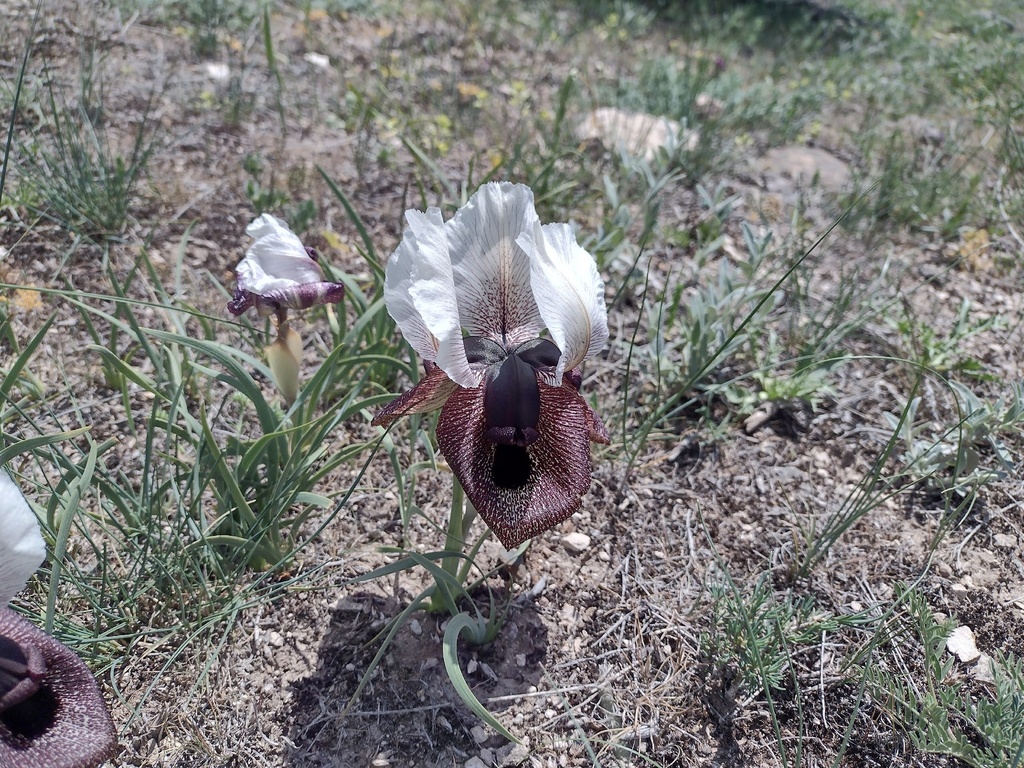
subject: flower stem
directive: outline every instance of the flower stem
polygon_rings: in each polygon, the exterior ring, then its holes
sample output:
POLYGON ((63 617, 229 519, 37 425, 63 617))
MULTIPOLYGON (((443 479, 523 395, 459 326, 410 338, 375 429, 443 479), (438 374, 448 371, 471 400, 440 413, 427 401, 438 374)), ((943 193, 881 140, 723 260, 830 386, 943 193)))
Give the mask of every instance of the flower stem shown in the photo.
MULTIPOLYGON (((464 532, 465 500, 464 491, 458 479, 453 477, 452 501, 446 536, 445 551, 461 553, 464 547, 464 532)), ((449 595, 448 603, 454 604, 447 586, 439 582, 430 603, 430 610, 436 612, 443 610, 446 606, 445 595, 449 595)), ((456 554, 442 559, 441 565, 443 570, 454 578, 458 580, 458 571, 461 558, 456 554)))

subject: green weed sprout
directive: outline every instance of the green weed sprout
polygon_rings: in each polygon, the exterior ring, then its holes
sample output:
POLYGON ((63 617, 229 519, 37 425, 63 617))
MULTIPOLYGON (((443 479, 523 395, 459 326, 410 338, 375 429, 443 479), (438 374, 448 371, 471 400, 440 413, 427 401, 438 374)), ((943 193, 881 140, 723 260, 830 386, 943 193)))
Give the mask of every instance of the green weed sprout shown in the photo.
MULTIPOLYGON (((215 449, 214 462, 221 465, 218 498, 224 500, 227 514, 221 516, 224 544, 252 549, 253 563, 270 565, 285 559, 309 513, 305 512, 286 522, 282 513, 296 503, 310 510, 331 506, 330 500, 312 493, 316 481, 369 446, 358 442, 328 456, 328 437, 344 419, 382 403, 386 397, 359 399, 362 391, 370 382, 366 376, 351 383, 345 396, 333 398, 335 403, 322 414, 317 410, 322 397, 338 395, 334 382, 361 366, 369 369, 388 357, 372 353, 372 329, 365 323, 344 335, 300 394, 299 377, 303 342, 289 322, 288 311, 340 302, 346 295, 344 284, 325 280, 315 252, 306 249, 285 223, 269 214, 262 214, 246 230, 256 240, 236 269, 238 281, 228 311, 240 316, 252 307, 260 316, 276 318, 277 338, 265 349, 270 370, 289 409, 284 415, 264 401, 260 388, 237 362, 221 352, 214 353, 229 370, 226 377, 256 409, 264 435, 249 444, 240 443, 226 451, 215 449)), ((381 310, 364 307, 368 320, 381 310)), ((203 441, 213 448, 213 439, 203 441)))
POLYGON ((866 690, 877 704, 907 736, 911 744, 921 752, 954 757, 973 768, 991 768, 1020 765, 1024 750, 1024 660, 1009 654, 978 660, 990 673, 991 685, 979 692, 955 672, 956 658, 947 651, 947 642, 956 624, 955 619, 937 620, 922 592, 903 584, 896 584, 896 603, 906 603, 906 612, 894 617, 883 636, 887 641, 879 649, 889 657, 882 661, 870 660, 865 669, 866 690), (911 666, 904 660, 915 651, 919 657, 911 666))
POLYGON ((493 603, 486 617, 475 606, 466 580, 484 536, 466 550, 466 533, 477 512, 506 549, 513 550, 575 513, 591 482, 590 442, 608 443, 607 430, 581 394, 581 363, 601 350, 608 336, 603 284, 592 256, 578 245, 570 224, 539 224, 530 187, 506 183, 485 183, 447 223, 438 208, 406 212, 408 227, 387 265, 384 296, 389 311, 410 344, 424 358, 426 373, 414 388, 399 396, 378 413, 372 423, 387 427, 403 415, 439 410, 436 442, 456 477, 444 551, 427 556, 415 554, 368 575, 368 579, 420 565, 428 571, 435 583, 414 605, 429 598, 429 608, 450 613, 443 650, 447 671, 462 699, 505 737, 514 739, 479 703, 463 679, 456 652, 459 635, 478 645, 494 639, 505 617, 493 603))

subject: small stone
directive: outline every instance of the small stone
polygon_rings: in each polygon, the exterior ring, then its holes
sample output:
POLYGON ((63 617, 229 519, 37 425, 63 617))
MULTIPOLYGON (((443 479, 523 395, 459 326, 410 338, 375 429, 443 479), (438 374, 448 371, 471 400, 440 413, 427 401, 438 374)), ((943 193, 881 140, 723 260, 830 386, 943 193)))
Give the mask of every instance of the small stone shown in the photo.
POLYGON ((515 656, 516 665, 519 667, 526 667, 526 654, 520 653, 515 656))
POLYGON ((488 768, 487 764, 478 756, 474 756, 467 761, 464 765, 464 768, 488 768))
POLYGON ((486 748, 482 748, 479 755, 480 758, 486 766, 491 766, 495 764, 494 754, 493 750, 486 748))
POLYGON ((746 434, 751 435, 757 431, 776 416, 778 412, 778 406, 774 401, 769 401, 756 410, 744 420, 744 430, 746 434))
POLYGON ((476 744, 482 744, 488 740, 488 733, 484 727, 480 725, 476 725, 471 730, 471 736, 476 744))
POLYGON ((699 115, 706 117, 716 117, 722 114, 725 109, 725 104, 720 100, 706 93, 703 92, 698 94, 694 102, 694 106, 699 115))
POLYGON ((317 67, 325 70, 330 68, 330 60, 328 56, 314 52, 307 52, 303 57, 305 61, 317 67))
POLYGON ((283 636, 278 631, 270 631, 267 635, 267 643, 271 646, 277 648, 283 647, 285 641, 283 636))
POLYGON ((530 752, 527 746, 523 744, 514 744, 502 761, 501 764, 502 768, 509 768, 513 766, 517 766, 529 759, 530 752))
POLYGON ((953 571, 950 565, 943 561, 938 561, 935 565, 936 574, 943 578, 949 579, 953 577, 953 571))
POLYGON ((230 70, 227 64, 219 62, 206 62, 205 67, 206 74, 209 78, 216 81, 225 81, 229 79, 230 75, 230 70))
POLYGON ((966 626, 960 626, 955 628, 947 639, 946 646, 948 651, 958 657, 961 662, 970 663, 980 658, 981 654, 976 645, 974 634, 970 627, 966 626))
POLYGON ((590 548, 591 544, 591 537, 581 532, 576 531, 565 535, 562 539, 562 543, 566 550, 573 554, 581 554, 590 548))
POLYGON ((995 664, 993 659, 986 654, 980 654, 977 662, 971 671, 971 675, 976 681, 987 683, 995 683, 995 664))
POLYGON ((419 621, 415 619, 411 619, 409 624, 409 628, 411 633, 416 636, 420 636, 422 633, 422 627, 419 621))
POLYGON ((639 157, 649 162, 655 159, 663 146, 670 151, 680 147, 690 152, 697 148, 700 138, 697 132, 686 128, 676 121, 657 115, 630 112, 615 108, 603 107, 588 113, 576 128, 576 139, 582 142, 595 141, 607 149, 617 148, 635 157, 639 157))
POLYGON ((786 146, 769 150, 759 161, 760 170, 767 176, 778 176, 787 177, 800 184, 817 183, 821 188, 833 192, 838 192, 845 188, 851 177, 849 166, 844 162, 824 149, 801 146, 786 146))
POLYGON ((993 536, 993 542, 997 547, 1004 548, 1015 548, 1017 545, 1017 540, 1015 536, 1003 533, 998 533, 993 536))

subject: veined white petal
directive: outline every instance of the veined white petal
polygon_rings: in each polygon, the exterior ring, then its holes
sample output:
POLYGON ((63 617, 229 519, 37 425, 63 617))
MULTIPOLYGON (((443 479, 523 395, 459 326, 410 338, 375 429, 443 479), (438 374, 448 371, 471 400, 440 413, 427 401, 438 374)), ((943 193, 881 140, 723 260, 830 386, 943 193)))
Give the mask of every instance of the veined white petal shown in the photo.
POLYGON ((490 338, 508 347, 536 337, 541 329, 541 321, 530 285, 530 259, 516 241, 522 232, 531 230, 538 220, 530 187, 503 182, 487 184, 480 188, 446 225, 461 323, 470 335, 490 338))
POLYGON ((412 301, 425 325, 437 342, 435 362, 451 380, 464 387, 472 387, 478 385, 481 374, 473 372, 470 368, 463 341, 447 234, 440 210, 431 207, 425 214, 418 211, 408 211, 406 217, 410 232, 414 235, 418 250, 417 258, 413 265, 412 301))
POLYGON ((300 284, 323 281, 323 269, 306 251, 301 241, 287 226, 284 222, 269 214, 263 214, 249 225, 245 231, 256 240, 236 268, 236 274, 240 285, 244 290, 257 294, 264 295, 273 291, 288 290, 300 284))
POLYGON ((560 382, 565 371, 573 369, 585 359, 599 352, 608 339, 607 312, 604 297, 604 285, 592 256, 578 244, 570 224, 550 224, 542 226, 538 223, 518 238, 519 245, 531 256, 531 284, 541 317, 553 341, 562 353, 552 381, 560 382))
POLYGON ((0 609, 4 608, 13 596, 23 588, 28 579, 45 558, 45 547, 36 516, 29 506, 18 487, 4 471, 0 469, 0 609))
POLYGON ((408 341, 424 359, 434 362, 454 381, 462 386, 471 387, 479 383, 479 376, 470 369, 464 348, 454 281, 445 226, 439 209, 431 208, 425 213, 413 210, 406 212, 408 227, 399 246, 389 259, 386 269, 384 295, 387 308, 408 341))

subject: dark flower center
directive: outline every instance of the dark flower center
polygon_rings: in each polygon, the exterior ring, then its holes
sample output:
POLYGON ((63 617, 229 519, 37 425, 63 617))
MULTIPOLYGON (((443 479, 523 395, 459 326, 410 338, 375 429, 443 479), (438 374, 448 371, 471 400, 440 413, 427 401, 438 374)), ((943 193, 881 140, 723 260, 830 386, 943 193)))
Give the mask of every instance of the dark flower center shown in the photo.
POLYGON ((494 341, 479 337, 467 337, 464 341, 469 363, 488 365, 484 380, 484 396, 485 438, 496 446, 492 471, 495 484, 504 488, 519 488, 526 484, 532 471, 532 462, 526 448, 540 439, 539 424, 541 403, 537 372, 550 371, 556 367, 560 356, 559 348, 548 339, 533 339, 509 351, 494 341))
POLYGON ((492 477, 495 485, 501 488, 514 489, 522 487, 528 482, 532 469, 532 462, 526 449, 519 446, 496 444, 492 470, 492 477))
POLYGON ((60 706, 60 702, 52 691, 43 685, 25 700, 3 711, 0 715, 0 731, 8 730, 7 738, 14 747, 24 748, 54 726, 60 706))

